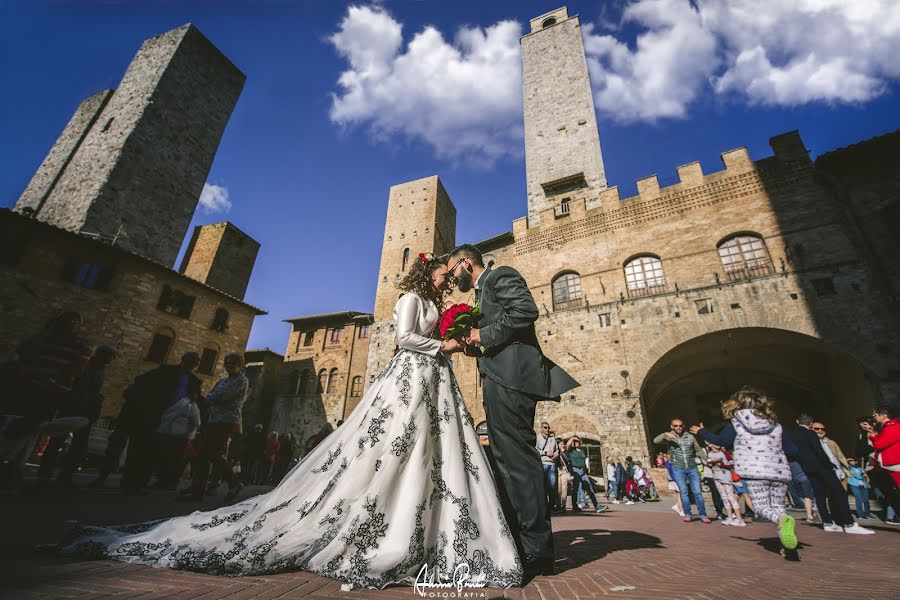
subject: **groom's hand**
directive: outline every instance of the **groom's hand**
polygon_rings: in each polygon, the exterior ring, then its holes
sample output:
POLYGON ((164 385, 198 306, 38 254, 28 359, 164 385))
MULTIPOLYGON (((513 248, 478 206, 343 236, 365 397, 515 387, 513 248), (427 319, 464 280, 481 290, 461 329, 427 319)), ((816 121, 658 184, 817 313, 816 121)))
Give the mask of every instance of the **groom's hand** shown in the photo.
POLYGON ((466 339, 467 344, 472 345, 481 344, 480 330, 476 328, 472 328, 470 332, 466 339))

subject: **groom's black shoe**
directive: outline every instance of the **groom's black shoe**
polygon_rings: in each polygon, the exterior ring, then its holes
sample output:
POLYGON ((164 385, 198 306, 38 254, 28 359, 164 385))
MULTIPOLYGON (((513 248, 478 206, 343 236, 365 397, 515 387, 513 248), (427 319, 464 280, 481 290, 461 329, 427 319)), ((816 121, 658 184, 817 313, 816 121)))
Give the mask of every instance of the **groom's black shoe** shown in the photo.
POLYGON ((523 562, 524 572, 524 577, 526 581, 538 576, 549 576, 554 574, 554 565, 555 559, 552 557, 536 557, 526 554, 523 562))

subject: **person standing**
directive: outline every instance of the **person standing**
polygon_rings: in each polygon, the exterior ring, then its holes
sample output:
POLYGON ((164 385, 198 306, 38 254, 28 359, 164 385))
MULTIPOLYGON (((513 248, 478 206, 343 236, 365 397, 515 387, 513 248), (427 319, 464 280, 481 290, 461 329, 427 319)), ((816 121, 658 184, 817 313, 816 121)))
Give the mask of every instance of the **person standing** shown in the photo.
POLYGON ((670 431, 657 435, 653 440, 655 444, 666 444, 670 458, 673 475, 681 496, 685 522, 692 522, 691 505, 688 489, 692 491, 701 521, 706 524, 712 523, 707 515, 700 483, 700 476, 697 468, 696 457, 705 460, 706 454, 693 435, 685 430, 684 422, 680 419, 673 419, 670 424, 670 431))
MULTIPOLYGON (((587 455, 581 447, 581 440, 577 435, 571 438, 572 447, 568 454, 569 461, 571 462, 573 478, 576 486, 581 487, 590 499, 596 512, 599 513, 606 511, 607 507, 600 504, 597 500, 593 486, 587 467, 587 455)), ((580 513, 581 508, 575 503, 573 510, 580 513)))
POLYGON ((238 479, 226 457, 228 443, 231 436, 240 433, 241 411, 249 391, 249 382, 244 372, 244 357, 238 353, 231 353, 224 358, 224 366, 227 376, 217 382, 204 400, 207 407, 207 418, 203 426, 203 432, 198 458, 192 469, 192 486, 178 498, 190 501, 200 501, 204 497, 213 463, 220 469, 229 486, 229 491, 225 498, 226 504, 234 499, 244 486, 238 479))
POLYGON ((818 436, 825 452, 833 466, 834 473, 839 480, 846 491, 848 486, 847 481, 847 477, 849 473, 849 466, 846 458, 839 446, 835 441, 827 437, 825 424, 821 422, 813 422, 810 427, 818 436))
POLYGON ((287 432, 279 435, 279 447, 276 458, 273 479, 273 484, 277 485, 288 472, 295 452, 294 442, 292 434, 287 432))
MULTIPOLYGON (((818 509, 822 519, 824 532, 842 532, 856 534, 874 534, 874 531, 860 527, 852 518, 846 493, 835 473, 835 466, 825 451, 817 434, 810 429, 814 420, 807 414, 803 413, 796 420, 798 427, 789 434, 797 449, 797 460, 812 485, 818 509)), ((754 497, 754 507, 756 502, 754 497)))
POLYGON ((157 430, 163 414, 171 405, 185 397, 189 397, 195 401, 199 400, 202 383, 193 373, 199 365, 200 359, 196 352, 186 352, 179 365, 162 365, 137 377, 124 393, 125 403, 120 414, 118 428, 128 435, 128 446, 121 486, 123 495, 144 495, 143 489, 158 461, 156 456, 158 440, 157 430))
POLYGON ((540 426, 540 430, 536 435, 535 449, 540 453, 544 476, 545 495, 547 500, 547 510, 553 512, 559 512, 560 505, 557 487, 558 473, 556 462, 559 454, 557 440, 550 430, 550 424, 543 421, 540 426))
MULTIPOLYGON (((83 417, 89 420, 85 426, 73 432, 73 438, 68 450, 62 459, 62 465, 57 480, 58 485, 73 486, 72 476, 80 467, 87 453, 91 427, 100 415, 103 399, 101 391, 104 384, 106 367, 118 356, 117 349, 107 345, 99 345, 94 351, 87 368, 74 384, 72 390, 60 409, 60 416, 83 417)), ((52 437, 44 453, 38 476, 43 479, 49 479, 56 465, 58 452, 63 443, 63 438, 52 437)))
POLYGON ((571 464, 568 459, 567 452, 569 445, 565 440, 558 440, 559 451, 558 466, 558 486, 560 502, 560 512, 564 512, 566 507, 569 496, 573 496, 573 511, 575 507, 575 499, 572 494, 573 488, 573 481, 571 464))
POLYGON ((870 512, 869 491, 868 477, 858 464, 855 458, 851 457, 847 459, 849 466, 848 487, 853 495, 855 500, 856 514, 858 519, 869 519, 874 517, 870 512))
POLYGON ((526 579, 536 575, 553 574, 554 550, 550 516, 543 501, 544 475, 539 456, 534 452, 535 438, 533 427, 537 401, 555 399, 579 385, 571 376, 543 355, 534 327, 540 313, 526 282, 516 270, 506 266, 485 269, 481 252, 473 245, 462 245, 452 251, 449 258, 450 274, 461 292, 466 293, 474 288, 476 302, 481 312, 481 322, 464 339, 469 354, 478 354, 478 369, 482 376, 484 405, 494 469, 506 517, 522 559, 526 579))
POLYGON ((866 423, 867 436, 875 452, 868 473, 873 483, 881 493, 894 512, 894 520, 892 521, 886 511, 885 522, 895 524, 900 516, 900 425, 894 407, 890 405, 881 405, 874 410, 873 415, 875 426, 866 423))
POLYGON ((618 487, 616 483, 616 468, 614 459, 610 458, 607 460, 606 471, 606 488, 605 495, 608 501, 611 493, 614 497, 614 503, 618 504, 619 500, 618 487))

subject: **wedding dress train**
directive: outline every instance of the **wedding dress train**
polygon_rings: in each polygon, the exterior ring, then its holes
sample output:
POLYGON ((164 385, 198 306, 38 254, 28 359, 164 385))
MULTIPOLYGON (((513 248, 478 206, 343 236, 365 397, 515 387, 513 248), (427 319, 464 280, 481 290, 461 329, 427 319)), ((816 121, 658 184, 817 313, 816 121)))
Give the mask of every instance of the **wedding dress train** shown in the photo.
POLYGON ((372 384, 348 419, 313 450, 272 491, 216 510, 136 525, 80 528, 77 538, 61 547, 64 553, 104 557, 159 566, 233 576, 304 570, 364 587, 382 588, 392 584, 414 584, 424 565, 436 582, 456 582, 467 569, 469 582, 502 588, 522 584, 523 568, 501 508, 494 479, 447 358, 437 350, 441 342, 428 336, 439 317, 435 306, 412 293, 401 297, 394 314, 400 350, 372 384))

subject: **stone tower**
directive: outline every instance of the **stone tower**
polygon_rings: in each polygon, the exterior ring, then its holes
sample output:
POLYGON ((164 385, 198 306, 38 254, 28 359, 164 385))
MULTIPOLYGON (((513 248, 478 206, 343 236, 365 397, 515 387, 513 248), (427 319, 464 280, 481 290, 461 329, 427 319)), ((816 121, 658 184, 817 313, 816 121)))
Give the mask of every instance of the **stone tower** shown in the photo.
POLYGON ((374 332, 370 339, 366 379, 367 385, 383 369, 393 355, 396 344, 392 318, 393 309, 402 292, 396 287, 420 252, 429 252, 439 256, 454 249, 456 233, 456 210, 437 175, 393 186, 390 190, 382 254, 379 272, 374 313, 374 332))
POLYGON ((256 259, 260 244, 228 221, 195 227, 189 246, 182 261, 179 272, 237 298, 243 300, 256 259))
POLYGON ((205 36, 189 24, 144 41, 115 92, 108 90, 83 101, 16 204, 15 211, 31 213, 38 219, 64 229, 116 239, 116 244, 169 266, 173 266, 225 127, 244 84, 245 77, 205 36))
POLYGON ((566 213, 568 201, 585 198, 587 209, 599 205, 599 192, 607 187, 591 88, 578 16, 569 17, 564 7, 530 20, 531 32, 521 38, 523 69, 524 123, 529 227, 538 225, 541 211, 558 207, 559 213, 566 213))

